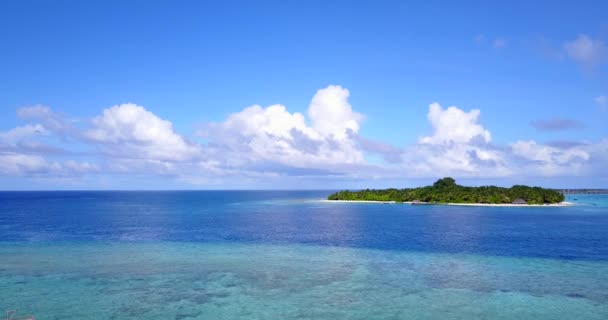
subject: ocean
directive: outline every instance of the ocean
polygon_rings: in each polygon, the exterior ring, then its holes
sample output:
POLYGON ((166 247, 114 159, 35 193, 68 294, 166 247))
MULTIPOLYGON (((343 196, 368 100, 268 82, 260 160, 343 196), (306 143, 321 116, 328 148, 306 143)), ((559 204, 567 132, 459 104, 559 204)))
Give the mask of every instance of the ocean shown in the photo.
POLYGON ((578 204, 571 207, 527 208, 351 203, 332 203, 321 201, 330 191, 149 191, 75 192, 0 192, 0 310, 17 309, 20 314, 32 314, 40 319, 424 319, 608 319, 608 195, 568 195, 568 200, 578 204))

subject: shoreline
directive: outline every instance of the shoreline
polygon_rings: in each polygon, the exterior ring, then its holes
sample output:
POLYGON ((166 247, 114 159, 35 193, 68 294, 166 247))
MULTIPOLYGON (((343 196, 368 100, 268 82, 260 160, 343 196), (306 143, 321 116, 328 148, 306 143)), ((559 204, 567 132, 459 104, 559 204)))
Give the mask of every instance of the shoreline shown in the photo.
POLYGON ((550 204, 513 204, 509 203, 499 204, 473 203, 436 203, 420 202, 416 203, 410 202, 403 202, 399 203, 395 201, 383 201, 361 200, 335 200, 321 199, 320 202, 349 203, 364 203, 387 204, 397 204, 420 205, 436 205, 459 206, 466 206, 489 207, 565 207, 577 205, 575 203, 566 201, 558 203, 550 204))

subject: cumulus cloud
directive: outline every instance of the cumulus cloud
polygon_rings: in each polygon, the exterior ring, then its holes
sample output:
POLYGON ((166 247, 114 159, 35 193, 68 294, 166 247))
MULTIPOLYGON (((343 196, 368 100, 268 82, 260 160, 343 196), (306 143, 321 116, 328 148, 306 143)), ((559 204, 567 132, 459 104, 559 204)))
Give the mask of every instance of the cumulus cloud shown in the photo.
POLYGON ((584 145, 575 145, 558 147, 540 144, 533 140, 527 141, 517 141, 511 145, 512 151, 514 155, 529 161, 524 163, 524 168, 529 172, 534 172, 549 176, 564 174, 568 175, 580 173, 586 161, 590 159, 590 153, 584 145))
MULTIPOLYGON (((21 176, 48 176, 63 177, 80 175, 96 171, 100 168, 95 164, 90 162, 81 162, 73 160, 62 161, 50 159, 52 154, 56 153, 60 149, 40 142, 40 138, 52 136, 54 132, 39 124, 26 124, 14 128, 5 132, 0 132, 0 175, 21 176)), ((40 120, 51 115, 50 109, 43 107, 35 107, 31 108, 24 108, 17 110, 20 117, 40 120)))
POLYGON ((10 152, 2 152, 0 155, 0 174, 20 176, 27 175, 34 175, 51 174, 57 176, 64 176, 77 175, 96 171, 100 168, 95 164, 87 162, 78 162, 73 160, 69 160, 64 162, 50 161, 39 155, 10 152))
POLYGON ((608 53, 608 50, 603 41, 591 38, 591 37, 585 34, 581 34, 574 40, 566 42, 563 45, 566 55, 570 58, 586 67, 593 67, 604 62, 608 53))
POLYGON ((531 122, 531 125, 538 131, 558 131, 569 130, 576 129, 574 130, 582 129, 585 127, 583 123, 573 119, 562 118, 558 117, 555 117, 550 119, 538 120, 531 122))
POLYGON ((362 115, 353 111, 351 106, 347 100, 350 94, 348 90, 339 86, 331 85, 324 89, 318 90, 312 100, 308 110, 308 114, 312 122, 312 126, 317 132, 326 137, 332 137, 338 139, 346 139, 349 131, 356 133, 359 129, 361 123, 363 119, 362 115))
POLYGON ((26 139, 38 136, 45 136, 49 135, 49 131, 43 126, 39 124, 29 124, 14 128, 6 132, 0 132, 0 144, 11 145, 13 146, 26 139))
POLYGON ((102 115, 95 117, 92 121, 92 128, 86 131, 84 136, 94 143, 99 143, 105 152, 128 158, 140 158, 173 161, 183 161, 196 157, 200 151, 197 146, 188 142, 173 130, 172 123, 159 117, 140 106, 133 104, 122 104, 104 110, 102 115))
MULTIPOLYGON (((459 177, 486 177, 541 176, 578 175, 589 171, 591 166, 590 160, 602 154, 608 154, 606 150, 598 149, 596 145, 570 142, 539 143, 533 140, 515 142, 507 147, 502 147, 491 144, 491 133, 479 123, 480 110, 465 111, 455 106, 444 109, 435 102, 429 106, 428 118, 432 128, 432 134, 418 139, 418 143, 405 150, 402 157, 403 161, 411 176, 434 176, 451 175, 459 177)), ((563 130, 583 127, 580 123, 573 120, 557 118, 533 123, 540 130, 563 130)))
POLYGON ((310 166, 314 167, 344 163, 363 163, 363 154, 352 137, 359 129, 363 116, 353 110, 348 101, 349 91, 339 86, 328 86, 315 94, 308 108, 308 114, 311 124, 307 124, 305 116, 299 113, 290 113, 284 105, 273 105, 266 107, 255 105, 230 115, 224 122, 211 124, 198 133, 211 141, 206 151, 224 155, 228 154, 231 164, 240 164, 244 161, 269 161, 297 167, 310 166))
POLYGON ((518 141, 511 145, 514 153, 515 154, 530 160, 537 161, 541 161, 547 163, 565 164, 575 159, 588 160, 590 155, 586 152, 576 147, 563 148, 559 148, 546 145, 542 145, 533 140, 527 141, 518 141))
POLYGON ((32 121, 40 122, 46 129, 64 137, 73 136, 78 134, 78 131, 72 125, 71 121, 62 115, 55 112, 48 106, 38 105, 23 107, 17 109, 17 116, 22 119, 32 121))
POLYGON ((418 176, 454 175, 459 176, 488 176, 495 177, 509 175, 511 170, 505 166, 503 152, 490 144, 491 140, 491 133, 478 123, 480 111, 476 109, 467 112, 455 106, 444 109, 436 102, 429 106, 427 117, 431 125, 432 135, 420 137, 417 144, 407 149, 403 154, 402 159, 411 175, 418 176))
POLYGON ((417 144, 407 149, 402 158, 405 170, 405 174, 410 177, 437 177, 446 175, 460 177, 502 177, 511 175, 511 170, 505 165, 502 151, 488 146, 480 146, 460 143, 460 144, 439 145, 417 144))
MULTIPOLYGON (((418 143, 405 151, 402 158, 404 163, 415 176, 432 176, 451 175, 461 177, 484 177, 543 176, 574 175, 583 174, 591 170, 591 160, 604 154, 608 155, 608 151, 597 147, 597 145, 571 142, 558 142, 543 144, 533 140, 517 141, 506 147, 491 145, 491 133, 479 123, 479 110, 465 111, 455 106, 444 109, 436 103, 429 106, 428 118, 432 128, 432 135, 420 137, 418 143)), ((557 118, 533 123, 540 130, 563 130, 583 127, 580 123, 573 120, 557 118)))
POLYGON ((480 114, 480 110, 474 109, 469 112, 465 112, 457 107, 452 106, 444 110, 439 103, 432 103, 429 107, 429 111, 427 116, 433 131, 432 135, 421 137, 418 142, 426 144, 468 143, 477 137, 487 143, 491 141, 491 136, 490 132, 477 123, 480 114))
POLYGON ((37 155, 33 155, 14 153, 0 153, 0 173, 7 175, 20 175, 32 173, 37 173, 46 172, 54 167, 46 161, 43 157, 37 155))
MULTIPOLYGON (((215 185, 234 180, 255 187, 257 181, 279 181, 286 178, 295 181, 359 181, 439 177, 443 176, 493 178, 499 177, 581 175, 608 169, 608 139, 599 143, 568 141, 538 142, 534 140, 523 140, 502 146, 493 144, 491 132, 481 123, 479 109, 470 110, 452 106, 444 108, 438 103, 429 104, 427 116, 431 131, 404 147, 365 138, 359 133, 365 117, 354 110, 349 101, 350 92, 343 87, 331 85, 316 92, 304 113, 290 112, 286 106, 279 104, 267 106, 253 105, 227 116, 224 121, 207 124, 196 134, 206 142, 189 140, 175 130, 172 123, 135 104, 123 104, 107 108, 94 118, 76 121, 60 115, 44 105, 17 109, 17 116, 28 123, 0 133, 0 174, 44 178, 68 178, 100 174, 159 176, 180 183, 215 185), (42 142, 71 147, 78 152, 56 153, 38 147, 42 142)), ((541 130, 561 130, 579 127, 579 122, 559 118, 533 122, 541 130)), ((408 137, 401 137, 401 141, 407 142, 408 137)))
POLYGON ((0 132, 0 152, 11 152, 33 154, 41 154, 64 153, 65 151, 60 148, 54 146, 47 141, 44 141, 46 137, 52 139, 53 131, 49 130, 44 126, 40 124, 24 124, 26 125, 16 127, 4 132, 0 132))

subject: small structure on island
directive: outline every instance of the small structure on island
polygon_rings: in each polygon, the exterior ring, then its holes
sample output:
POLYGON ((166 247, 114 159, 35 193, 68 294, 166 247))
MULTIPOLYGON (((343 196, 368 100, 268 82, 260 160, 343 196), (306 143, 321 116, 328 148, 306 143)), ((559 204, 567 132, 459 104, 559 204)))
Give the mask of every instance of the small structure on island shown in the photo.
POLYGON ((424 203, 419 200, 413 200, 411 203, 411 205, 419 205, 424 203))
POLYGON ((520 199, 517 199, 513 201, 512 200, 512 204, 516 204, 521 205, 527 204, 527 201, 523 200, 525 199, 518 198, 520 199))

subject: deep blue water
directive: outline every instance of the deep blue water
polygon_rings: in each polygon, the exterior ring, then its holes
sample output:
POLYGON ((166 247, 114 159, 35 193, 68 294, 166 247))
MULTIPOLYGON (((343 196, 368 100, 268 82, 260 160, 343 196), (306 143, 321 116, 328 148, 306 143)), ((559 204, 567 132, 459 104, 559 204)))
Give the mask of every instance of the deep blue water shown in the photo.
MULTIPOLYGON (((608 260, 608 207, 596 207, 587 205, 559 208, 506 208, 392 205, 383 204, 326 203, 318 201, 327 195, 328 191, 192 191, 162 192, 0 192, 0 241, 54 242, 59 241, 157 241, 224 242, 283 244, 305 244, 414 251, 571 259, 608 260)), ((577 196, 585 204, 585 196, 577 196)))
POLYGON ((574 195, 567 198, 579 204, 571 207, 529 208, 505 208, 323 202, 329 191, 164 191, 160 192, 0 192, 0 311, 14 308, 42 319, 442 319, 608 319, 608 195, 574 195))

